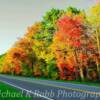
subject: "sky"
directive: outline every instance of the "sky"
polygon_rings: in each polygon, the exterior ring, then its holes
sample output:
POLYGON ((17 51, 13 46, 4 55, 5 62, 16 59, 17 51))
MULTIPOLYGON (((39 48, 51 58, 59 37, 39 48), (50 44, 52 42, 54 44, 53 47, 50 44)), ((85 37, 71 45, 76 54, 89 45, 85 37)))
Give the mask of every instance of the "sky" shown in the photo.
MULTIPOLYGON (((8 49, 12 47, 14 43, 18 38, 22 37, 27 29, 27 27, 32 25, 33 23, 41 20, 43 15, 45 14, 45 12, 52 8, 56 8, 63 9, 61 8, 65 9, 69 6, 72 6, 83 9, 87 9, 93 5, 95 5, 95 0, 0 0, 0 54, 1 54, 5 53, 8 49)), ((96 0, 98 1, 100 0, 96 0)))

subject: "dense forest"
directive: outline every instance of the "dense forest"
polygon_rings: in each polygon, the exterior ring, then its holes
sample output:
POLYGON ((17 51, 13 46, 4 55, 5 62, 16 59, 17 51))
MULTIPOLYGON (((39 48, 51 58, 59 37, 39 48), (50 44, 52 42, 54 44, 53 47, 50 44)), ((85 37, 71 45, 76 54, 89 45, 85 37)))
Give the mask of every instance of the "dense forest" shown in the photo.
POLYGON ((4 55, 0 56, 0 73, 5 74, 18 75, 23 76, 40 77, 47 78, 55 80, 72 80, 89 81, 96 82, 96 81, 100 82, 100 2, 92 7, 87 10, 87 11, 79 9, 73 7, 69 7, 65 10, 61 9, 56 9, 54 8, 47 12, 46 13, 43 17, 41 21, 42 22, 37 22, 31 26, 28 27, 26 32, 23 37, 18 40, 4 55))

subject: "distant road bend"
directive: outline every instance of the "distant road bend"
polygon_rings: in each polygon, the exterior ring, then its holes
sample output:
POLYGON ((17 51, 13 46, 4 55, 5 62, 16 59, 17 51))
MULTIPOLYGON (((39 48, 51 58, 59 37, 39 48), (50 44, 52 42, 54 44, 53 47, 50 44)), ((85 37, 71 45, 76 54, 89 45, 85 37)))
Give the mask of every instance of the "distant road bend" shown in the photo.
POLYGON ((14 76, 6 75, 1 75, 0 73, 0 81, 9 85, 24 92, 25 96, 28 92, 29 93, 32 99, 33 100, 100 100, 100 87, 94 86, 83 85, 70 83, 60 82, 53 81, 47 80, 43 80, 39 79, 29 78, 14 76))

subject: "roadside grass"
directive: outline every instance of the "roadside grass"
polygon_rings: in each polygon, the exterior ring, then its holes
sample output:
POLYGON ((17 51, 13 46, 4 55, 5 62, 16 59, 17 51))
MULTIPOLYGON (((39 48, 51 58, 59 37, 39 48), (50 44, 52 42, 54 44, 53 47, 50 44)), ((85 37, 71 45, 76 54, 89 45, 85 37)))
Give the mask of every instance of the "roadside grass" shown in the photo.
POLYGON ((5 84, 6 83, 2 83, 0 80, 0 100, 32 100, 32 99, 28 97, 23 94, 22 93, 22 92, 10 86, 5 84))

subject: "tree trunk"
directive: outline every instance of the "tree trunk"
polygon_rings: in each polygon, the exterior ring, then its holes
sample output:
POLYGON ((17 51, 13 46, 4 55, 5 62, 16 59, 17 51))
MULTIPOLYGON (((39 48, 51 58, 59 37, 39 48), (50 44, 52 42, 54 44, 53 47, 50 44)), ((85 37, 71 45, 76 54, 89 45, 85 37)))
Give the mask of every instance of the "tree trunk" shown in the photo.
MULTIPOLYGON (((98 30, 96 30, 96 38, 98 50, 99 55, 100 57, 100 46, 99 37, 98 30)), ((100 70, 98 61, 96 61, 97 69, 99 79, 100 81, 100 70)))
POLYGON ((86 80, 84 78, 84 76, 82 66, 80 66, 80 76, 82 81, 86 80))

